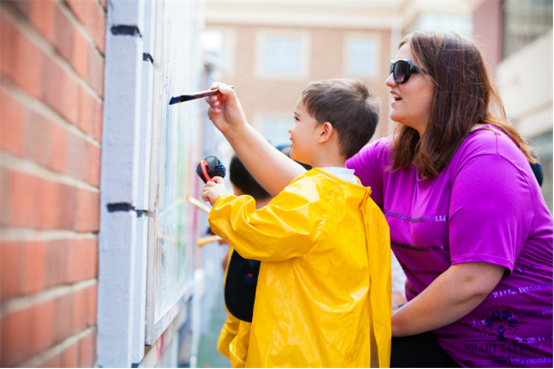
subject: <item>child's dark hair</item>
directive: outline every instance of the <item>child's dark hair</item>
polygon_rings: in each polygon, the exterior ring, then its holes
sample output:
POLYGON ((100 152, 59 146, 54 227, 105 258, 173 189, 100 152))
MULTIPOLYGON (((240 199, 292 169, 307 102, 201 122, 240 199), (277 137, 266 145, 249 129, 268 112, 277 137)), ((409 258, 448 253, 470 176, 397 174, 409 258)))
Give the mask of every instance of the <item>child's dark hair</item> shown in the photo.
POLYGON ((329 122, 337 130, 342 154, 349 158, 358 152, 370 140, 374 133, 379 120, 380 108, 380 103, 361 81, 353 79, 330 79, 310 83, 302 92, 302 98, 309 114, 320 123, 329 122))
POLYGON ((230 180, 232 184, 240 190, 244 194, 252 196, 256 200, 261 200, 266 199, 272 197, 253 177, 248 171, 243 164, 235 154, 231 160, 229 167, 230 175, 230 180))

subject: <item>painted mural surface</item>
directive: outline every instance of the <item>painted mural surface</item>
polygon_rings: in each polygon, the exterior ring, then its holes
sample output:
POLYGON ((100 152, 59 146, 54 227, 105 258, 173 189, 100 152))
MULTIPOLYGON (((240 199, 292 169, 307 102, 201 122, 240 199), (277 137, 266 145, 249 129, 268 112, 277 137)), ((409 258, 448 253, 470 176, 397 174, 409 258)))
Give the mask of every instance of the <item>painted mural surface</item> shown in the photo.
POLYGON ((202 70, 198 56, 198 35, 195 2, 169 2, 158 3, 155 39, 157 59, 154 64, 153 130, 157 131, 153 135, 152 169, 150 182, 151 192, 150 196, 155 202, 155 224, 150 230, 154 237, 149 247, 148 266, 148 278, 154 279, 148 283, 149 289, 147 296, 147 342, 156 340, 184 305, 178 303, 192 292, 194 267, 193 263, 194 243, 197 237, 196 217, 198 212, 185 201, 185 195, 196 195, 200 186, 194 170, 200 158, 201 132, 200 107, 201 102, 197 101, 172 105, 168 104, 171 97, 199 90, 202 70))

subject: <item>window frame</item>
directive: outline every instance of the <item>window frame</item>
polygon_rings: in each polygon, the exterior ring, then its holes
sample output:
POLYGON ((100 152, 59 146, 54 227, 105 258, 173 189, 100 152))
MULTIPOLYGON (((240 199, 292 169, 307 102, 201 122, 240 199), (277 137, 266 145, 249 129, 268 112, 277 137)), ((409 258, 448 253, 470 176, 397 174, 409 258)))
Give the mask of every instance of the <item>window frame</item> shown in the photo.
POLYGON ((370 33, 348 33, 344 36, 343 67, 343 71, 344 75, 353 78, 357 78, 369 80, 375 80, 381 76, 379 72, 381 68, 381 62, 382 50, 381 39, 378 34, 370 33), (353 41, 371 41, 375 46, 375 54, 372 61, 374 63, 374 67, 371 73, 365 75, 353 73, 350 68, 351 56, 351 50, 350 46, 353 41))
POLYGON ((279 30, 272 30, 269 29, 256 32, 255 65, 255 76, 261 79, 290 79, 294 80, 307 79, 309 78, 309 71, 311 52, 311 41, 310 34, 305 31, 279 30), (271 37, 294 37, 299 39, 301 44, 300 69, 298 72, 280 72, 268 71, 264 69, 265 55, 264 50, 266 40, 271 37))

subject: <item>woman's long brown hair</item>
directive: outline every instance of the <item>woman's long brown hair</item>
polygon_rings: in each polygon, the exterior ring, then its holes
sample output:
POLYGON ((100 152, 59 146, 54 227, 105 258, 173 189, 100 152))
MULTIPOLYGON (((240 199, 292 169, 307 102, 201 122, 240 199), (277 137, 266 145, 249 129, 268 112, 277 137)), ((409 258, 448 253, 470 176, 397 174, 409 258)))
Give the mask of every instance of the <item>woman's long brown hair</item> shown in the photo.
POLYGON ((416 31, 402 39, 399 48, 408 42, 417 64, 429 72, 429 75, 421 74, 435 86, 430 120, 424 134, 421 138, 417 130, 404 125, 398 125, 394 146, 392 170, 407 168, 413 163, 421 176, 430 178, 439 174, 449 163, 465 138, 476 124, 490 124, 505 132, 517 145, 530 162, 536 163, 536 159, 531 156, 529 147, 510 121, 506 119, 504 107, 498 94, 491 82, 481 53, 473 42, 453 32, 416 31), (492 113, 491 102, 495 103, 499 116, 492 113))

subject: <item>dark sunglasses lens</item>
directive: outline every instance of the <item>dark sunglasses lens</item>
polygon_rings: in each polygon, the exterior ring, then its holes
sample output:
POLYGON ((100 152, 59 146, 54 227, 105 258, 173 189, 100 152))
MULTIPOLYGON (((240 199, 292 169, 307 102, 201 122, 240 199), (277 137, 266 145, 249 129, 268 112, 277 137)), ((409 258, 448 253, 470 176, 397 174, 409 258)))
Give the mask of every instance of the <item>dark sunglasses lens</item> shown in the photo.
POLYGON ((403 83, 408 80, 408 75, 409 65, 406 61, 400 60, 395 63, 393 72, 393 76, 396 82, 399 83, 403 83))

